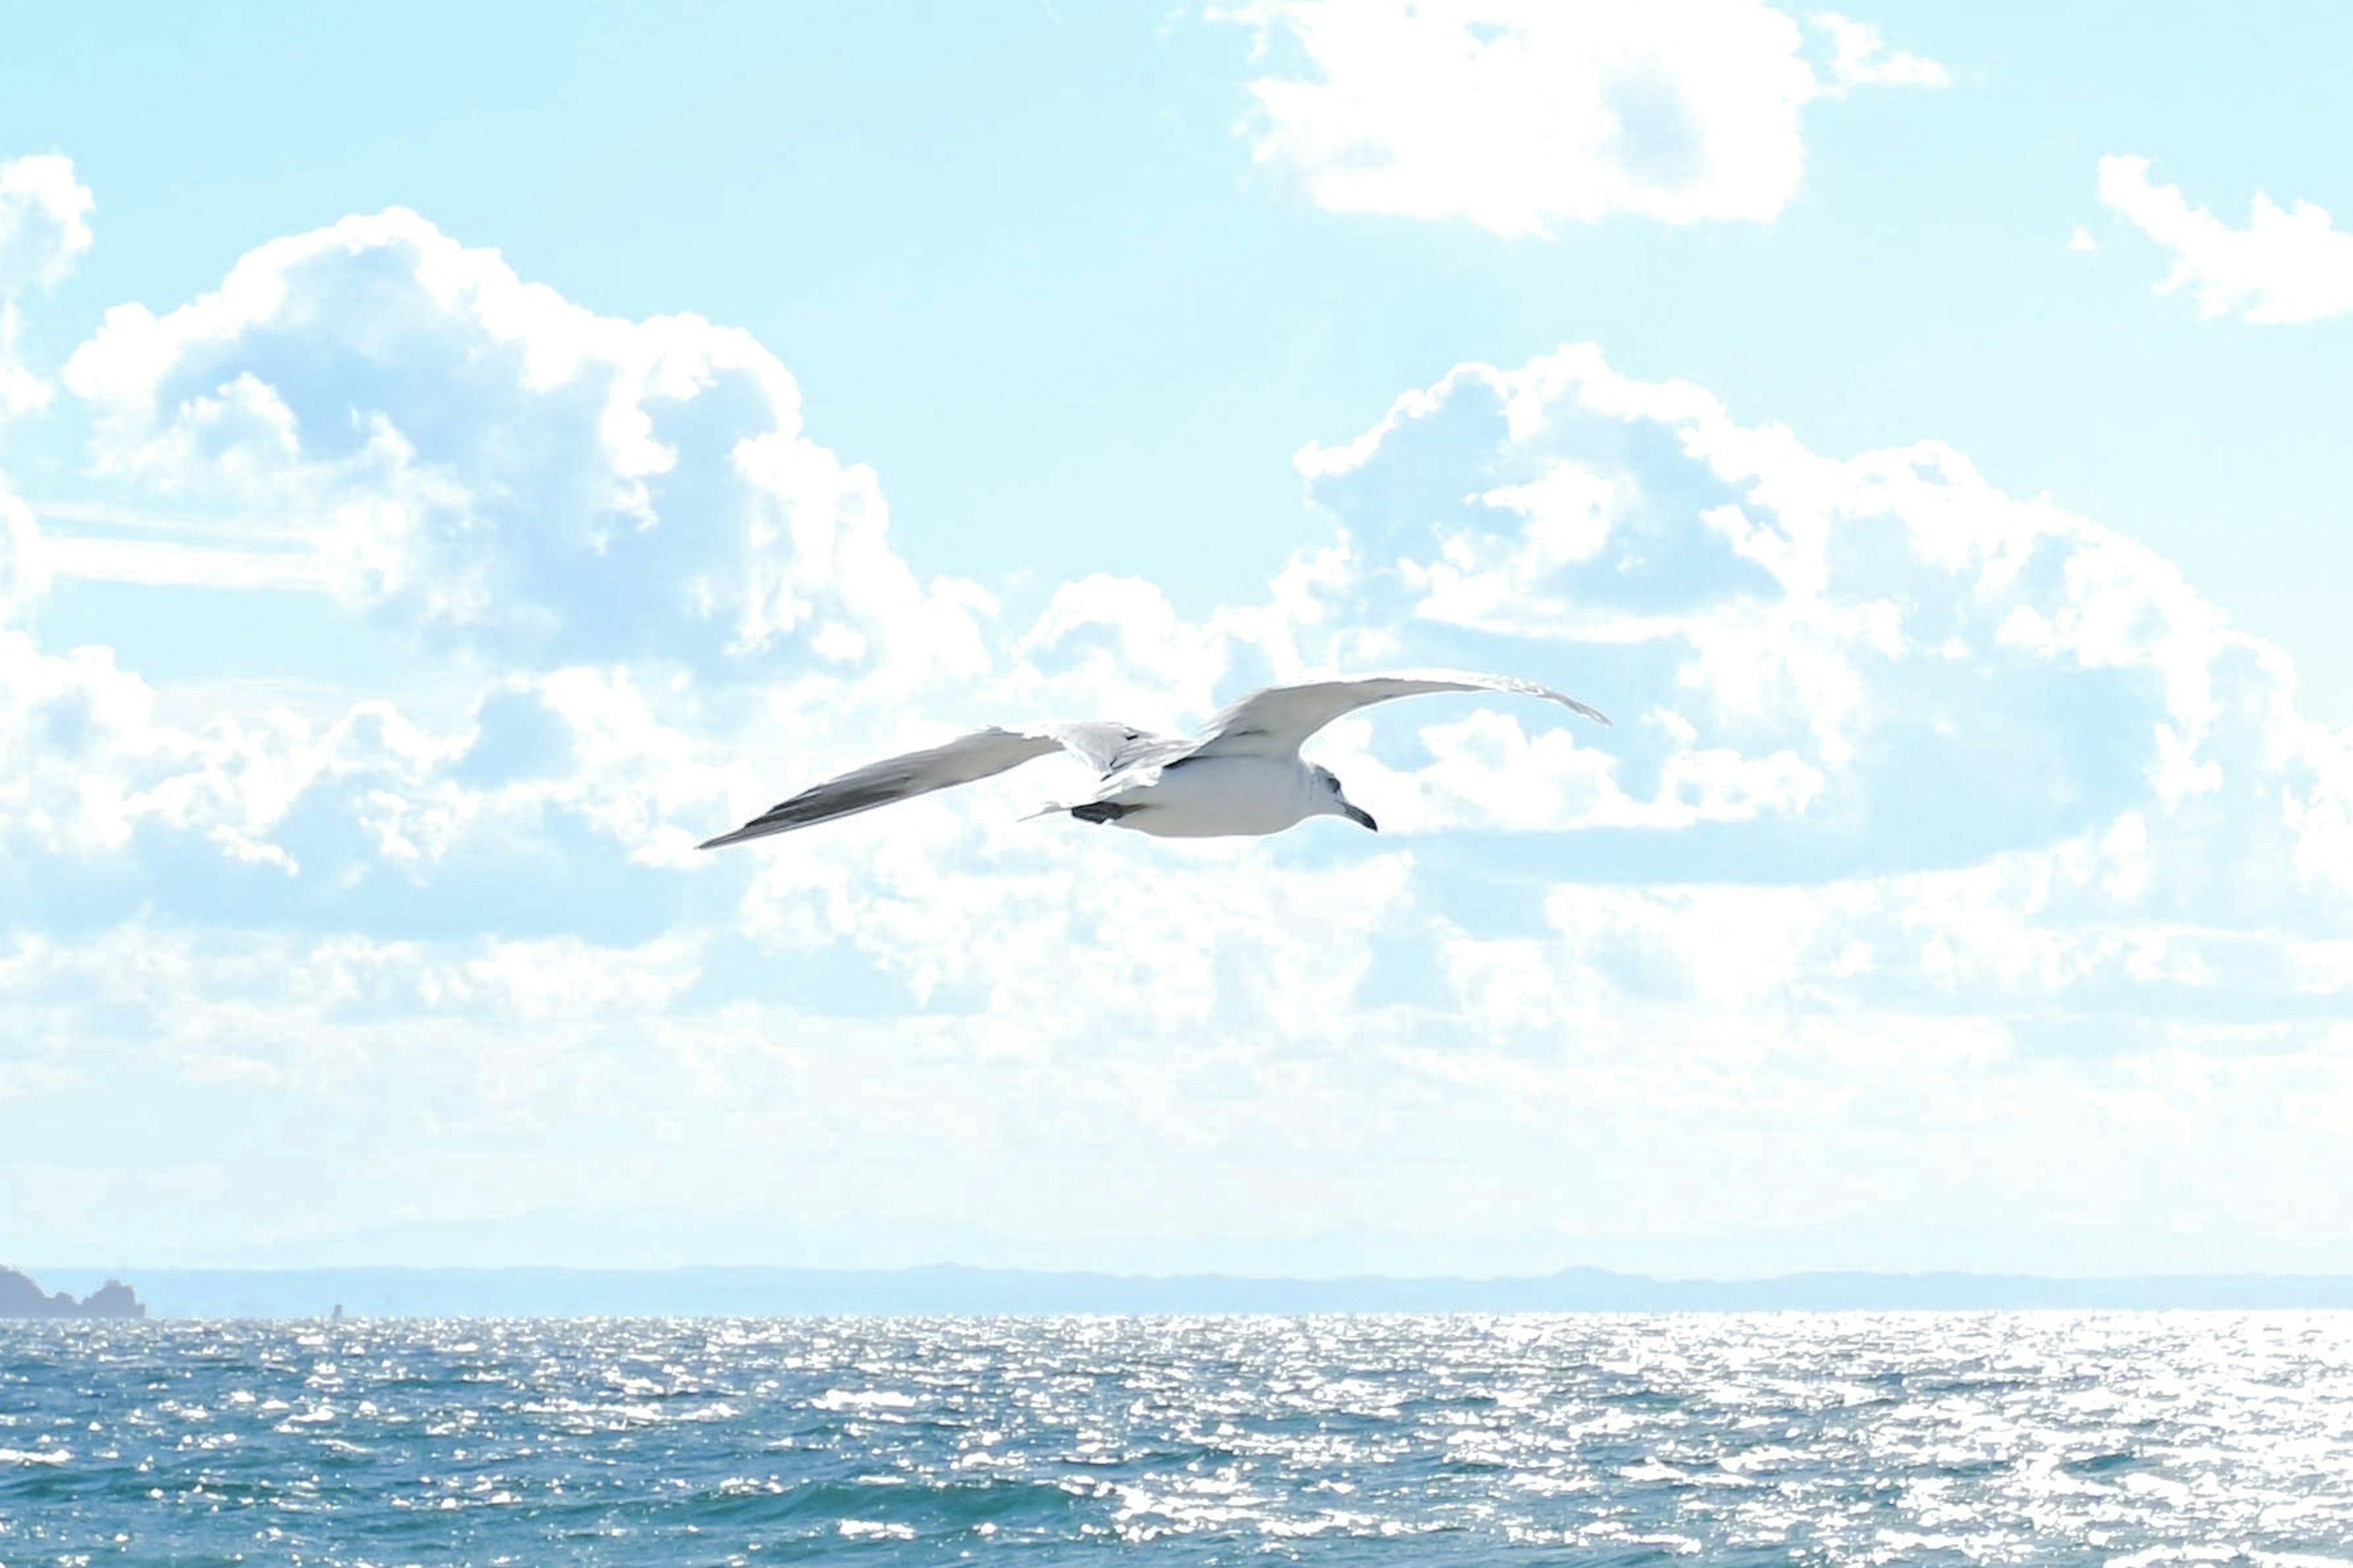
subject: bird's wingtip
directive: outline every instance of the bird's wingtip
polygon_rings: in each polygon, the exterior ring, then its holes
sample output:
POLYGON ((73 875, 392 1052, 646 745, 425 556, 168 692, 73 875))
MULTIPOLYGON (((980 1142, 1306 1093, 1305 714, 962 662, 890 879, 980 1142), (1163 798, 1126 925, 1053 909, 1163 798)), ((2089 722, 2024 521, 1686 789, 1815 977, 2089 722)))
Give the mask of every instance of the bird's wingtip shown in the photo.
POLYGON ((1597 708, 1579 700, 1556 692, 1547 693, 1571 710, 1606 727, 1614 727, 1608 715, 1597 708))

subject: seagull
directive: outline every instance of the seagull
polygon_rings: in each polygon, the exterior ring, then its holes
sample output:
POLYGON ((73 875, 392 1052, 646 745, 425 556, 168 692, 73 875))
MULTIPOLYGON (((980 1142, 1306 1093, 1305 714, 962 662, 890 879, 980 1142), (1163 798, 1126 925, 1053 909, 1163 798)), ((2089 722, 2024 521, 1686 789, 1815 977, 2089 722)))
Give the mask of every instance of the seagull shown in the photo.
POLYGON ((1092 799, 1074 805, 1050 805, 1036 816, 1059 815, 1171 838, 1272 835, 1318 816, 1342 816, 1377 832, 1375 817, 1347 800, 1333 772, 1302 761, 1299 748, 1314 733, 1347 712, 1398 698, 1437 692, 1493 691, 1546 699, 1607 726, 1607 716, 1582 701, 1538 684, 1510 677, 1449 671, 1374 676, 1269 688, 1251 694, 1221 713, 1199 740, 1157 735, 1119 722, 1097 721, 980 730, 934 748, 883 760, 812 786, 698 847, 711 849, 797 829, 1000 773, 1039 756, 1064 750, 1086 762, 1099 775, 1092 799))

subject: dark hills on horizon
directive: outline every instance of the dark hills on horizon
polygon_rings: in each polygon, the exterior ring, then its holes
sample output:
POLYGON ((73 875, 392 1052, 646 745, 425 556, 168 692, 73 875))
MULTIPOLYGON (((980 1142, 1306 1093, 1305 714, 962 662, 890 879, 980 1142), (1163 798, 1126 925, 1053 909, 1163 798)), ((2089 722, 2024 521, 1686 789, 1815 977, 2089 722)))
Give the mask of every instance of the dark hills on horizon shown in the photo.
POLYGON ((149 1305, 114 1280, 80 1303, 65 1294, 47 1298, 24 1276, 0 1274, 0 1316, 9 1315, 7 1279, 43 1310, 16 1316, 144 1316, 184 1318, 324 1318, 339 1306, 352 1315, 396 1317, 1129 1315, 1507 1312, 1646 1312, 1882 1310, 2353 1309, 2353 1277, 2235 1275, 2078 1279, 1956 1273, 1818 1272, 1754 1279, 1664 1279, 1584 1268, 1535 1278, 1468 1279, 1392 1278, 1279 1279, 1208 1275, 1157 1277, 935 1267, 889 1270, 832 1270, 747 1267, 629 1270, 529 1268, 348 1268, 144 1271, 138 1276, 149 1305))
POLYGON ((30 1276, 10 1268, 0 1268, 0 1319, 139 1319, 147 1316, 147 1310, 132 1289, 117 1280, 110 1279, 88 1296, 79 1300, 65 1290, 47 1295, 30 1276))

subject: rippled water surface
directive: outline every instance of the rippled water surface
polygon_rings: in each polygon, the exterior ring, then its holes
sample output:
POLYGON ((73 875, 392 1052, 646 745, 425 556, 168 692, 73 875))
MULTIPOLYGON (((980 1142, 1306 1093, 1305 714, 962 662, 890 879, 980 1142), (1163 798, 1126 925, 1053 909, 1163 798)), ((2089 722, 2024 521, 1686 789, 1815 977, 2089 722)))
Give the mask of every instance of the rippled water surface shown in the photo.
POLYGON ((1403 1563, 2254 1563, 2353 1562, 2353 1314, 1890 1315, 1270 1320, 0 1324, 0 1563, 682 1564, 788 1561, 1093 1560, 1108 1544, 1200 1563, 1291 1558, 1403 1563))

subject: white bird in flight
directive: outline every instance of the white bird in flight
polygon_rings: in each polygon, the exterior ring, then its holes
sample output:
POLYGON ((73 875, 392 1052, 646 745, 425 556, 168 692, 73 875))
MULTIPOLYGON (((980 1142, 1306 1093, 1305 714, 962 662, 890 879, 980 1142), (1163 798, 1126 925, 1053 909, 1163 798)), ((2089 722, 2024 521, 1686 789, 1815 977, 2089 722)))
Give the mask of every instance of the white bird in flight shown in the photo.
POLYGON ((1543 686, 1509 677, 1458 672, 1430 672, 1331 680, 1261 689, 1222 712, 1200 740, 1155 735, 1118 722, 1099 721, 982 730, 934 748, 881 761, 808 788, 699 847, 712 848, 797 829, 990 776, 1060 749, 1072 752, 1097 770, 1098 784, 1092 800, 1044 810, 1158 836, 1186 837, 1271 835, 1317 816, 1341 816, 1376 831, 1375 818, 1348 800, 1330 770, 1303 762, 1298 749, 1315 731, 1351 710, 1398 698, 1434 692, 1495 691, 1547 699, 1607 726, 1609 719, 1591 706, 1543 686))

